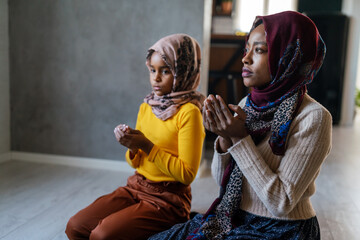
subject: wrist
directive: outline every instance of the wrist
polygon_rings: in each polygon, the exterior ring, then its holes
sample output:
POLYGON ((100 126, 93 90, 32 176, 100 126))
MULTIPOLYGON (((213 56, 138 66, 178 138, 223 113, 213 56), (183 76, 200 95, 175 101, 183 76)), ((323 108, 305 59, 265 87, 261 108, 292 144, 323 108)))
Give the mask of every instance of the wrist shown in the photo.
POLYGON ((150 140, 144 147, 144 149, 143 149, 146 154, 149 155, 154 145, 150 140))
POLYGON ((230 138, 227 138, 220 136, 218 140, 217 149, 218 152, 221 153, 227 152, 227 149, 232 146, 232 142, 230 138))
POLYGON ((138 152, 138 150, 136 149, 129 149, 129 153, 130 159, 133 159, 136 155, 138 152))
POLYGON ((231 137, 230 141, 232 142, 232 145, 234 145, 239 142, 239 141, 249 135, 247 134, 243 136, 241 136, 231 137))

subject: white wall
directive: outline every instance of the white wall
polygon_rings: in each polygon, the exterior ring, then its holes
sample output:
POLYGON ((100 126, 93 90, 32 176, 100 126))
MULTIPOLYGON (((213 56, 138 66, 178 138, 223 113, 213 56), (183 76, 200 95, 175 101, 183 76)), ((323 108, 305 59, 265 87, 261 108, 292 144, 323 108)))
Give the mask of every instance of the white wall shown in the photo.
POLYGON ((8 29, 8 0, 0 0, 0 162, 8 159, 10 148, 10 104, 9 95, 10 91, 9 86, 9 52, 8 29))
POLYGON ((204 10, 203 27, 203 31, 202 54, 200 74, 201 78, 199 91, 206 96, 207 96, 208 92, 208 76, 209 72, 210 54, 211 31, 212 17, 212 6, 213 0, 204 0, 204 10))
POLYGON ((352 125, 354 117, 354 108, 355 88, 357 80, 360 76, 360 72, 358 68, 359 64, 360 26, 360 1, 356 0, 343 0, 342 10, 344 14, 348 15, 350 18, 349 34, 348 39, 347 52, 347 56, 345 70, 345 77, 343 95, 342 110, 340 125, 352 125))

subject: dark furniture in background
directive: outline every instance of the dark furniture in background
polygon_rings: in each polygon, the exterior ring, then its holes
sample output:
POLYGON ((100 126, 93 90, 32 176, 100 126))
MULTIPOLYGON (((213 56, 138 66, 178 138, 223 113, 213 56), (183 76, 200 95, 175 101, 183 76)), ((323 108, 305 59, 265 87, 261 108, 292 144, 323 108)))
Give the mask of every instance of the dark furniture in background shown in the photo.
MULTIPOLYGON (((241 99, 248 93, 248 89, 243 85, 242 70, 243 65, 241 61, 244 53, 245 40, 245 36, 227 35, 221 35, 213 34, 211 38, 210 59, 208 93, 211 94, 218 94, 224 99, 227 104, 238 104, 241 99)), ((212 144, 216 136, 212 133, 207 131, 206 136, 206 140, 212 144)))
POLYGON ((242 60, 245 42, 245 37, 232 35, 212 35, 211 42, 209 76, 209 88, 208 90, 209 94, 217 94, 223 97, 226 103, 237 104, 247 93, 247 88, 243 85, 242 70, 243 65, 241 60, 242 60))
POLYGON ((349 18, 346 16, 338 12, 307 12, 306 15, 312 19, 317 26, 320 33, 326 45, 327 49, 325 59, 322 66, 314 80, 308 87, 309 94, 329 110, 333 117, 333 124, 339 124, 341 113, 342 95, 344 80, 344 74, 346 55, 346 49, 348 33, 349 18))

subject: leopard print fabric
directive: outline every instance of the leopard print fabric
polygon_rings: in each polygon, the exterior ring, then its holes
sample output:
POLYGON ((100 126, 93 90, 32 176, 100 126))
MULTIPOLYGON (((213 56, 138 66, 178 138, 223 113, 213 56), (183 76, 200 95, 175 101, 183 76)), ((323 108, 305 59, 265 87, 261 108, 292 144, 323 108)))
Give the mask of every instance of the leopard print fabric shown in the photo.
MULTIPOLYGON (((269 142, 270 145, 274 154, 283 155, 286 148, 286 142, 291 123, 301 102, 306 91, 306 80, 304 82, 275 101, 269 103, 265 106, 259 107, 251 101, 251 93, 248 95, 244 109, 243 109, 247 115, 246 123, 245 123, 249 133, 256 144, 257 144, 266 136, 267 132, 271 131, 271 136, 269 142)), ((279 62, 279 68, 283 68, 282 75, 279 77, 274 79, 270 84, 275 84, 286 79, 290 79, 295 76, 299 76, 301 75, 305 80, 309 76, 302 76, 311 73, 308 71, 304 71, 304 68, 298 68, 301 60, 303 54, 301 50, 299 38, 296 42, 289 44, 279 62)), ((308 66, 309 64, 304 64, 308 66)))
POLYGON ((225 192, 222 197, 220 203, 216 207, 213 213, 209 214, 203 221, 202 225, 198 228, 196 232, 190 235, 187 239, 197 240, 204 239, 220 240, 228 233, 233 229, 232 218, 238 213, 241 200, 242 186, 242 181, 243 175, 240 169, 232 159, 234 167, 231 173, 228 183, 227 183, 225 192))
POLYGON ((274 153, 279 153, 280 155, 285 147, 286 140, 291 123, 298 103, 302 96, 301 92, 302 90, 287 98, 280 103, 279 106, 267 109, 261 112, 257 111, 252 107, 250 99, 248 97, 244 110, 247 115, 246 124, 247 128, 256 145, 264 138, 268 131, 271 131, 271 135, 269 143, 272 148, 274 153))

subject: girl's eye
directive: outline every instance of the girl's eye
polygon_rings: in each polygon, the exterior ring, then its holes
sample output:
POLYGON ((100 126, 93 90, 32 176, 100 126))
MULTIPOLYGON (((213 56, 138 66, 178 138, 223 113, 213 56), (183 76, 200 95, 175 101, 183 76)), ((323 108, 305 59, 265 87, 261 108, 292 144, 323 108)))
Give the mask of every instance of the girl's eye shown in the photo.
POLYGON ((165 69, 161 72, 164 74, 170 74, 170 71, 166 69, 165 69))
POLYGON ((151 74, 152 73, 155 73, 155 69, 150 69, 151 74))

